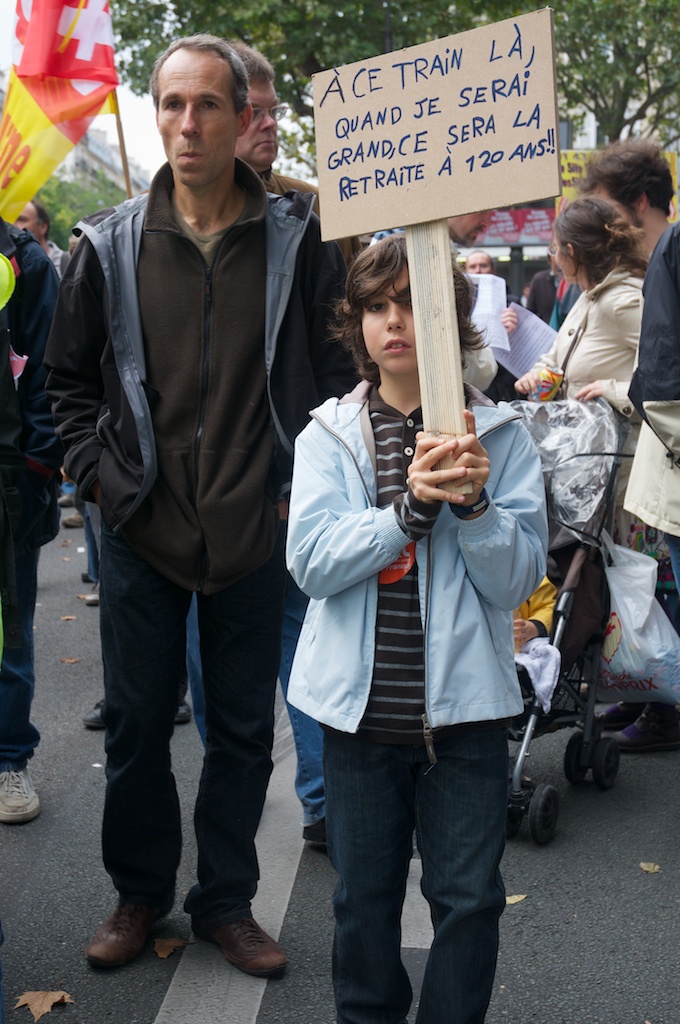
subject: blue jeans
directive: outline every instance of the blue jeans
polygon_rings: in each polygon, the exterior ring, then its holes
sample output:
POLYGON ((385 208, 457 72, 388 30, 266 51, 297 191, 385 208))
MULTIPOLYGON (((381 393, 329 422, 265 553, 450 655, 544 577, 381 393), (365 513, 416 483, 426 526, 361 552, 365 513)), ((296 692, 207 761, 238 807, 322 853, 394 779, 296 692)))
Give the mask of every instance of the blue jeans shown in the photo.
POLYGON ((376 744, 328 731, 325 736, 324 762, 326 787, 328 852, 339 877, 334 896, 335 928, 333 975, 338 1024, 406 1024, 413 991, 400 955, 401 917, 415 830, 422 861, 422 891, 430 907, 435 932, 424 975, 417 1024, 482 1024, 491 995, 498 948, 498 922, 506 901, 499 866, 504 847, 508 776, 507 732, 500 728, 459 733, 436 742, 438 762, 430 767, 424 747, 376 744))
MULTIPOLYGON (((285 598, 279 678, 286 703, 296 749, 297 761, 295 789, 303 811, 303 825, 311 825, 326 816, 325 804, 323 765, 323 750, 324 742, 323 731, 320 724, 287 702, 287 693, 293 660, 308 603, 308 599, 298 587, 288 572, 286 576, 285 598)), ((285 549, 285 533, 282 527, 279 538, 285 549)))
POLYGON ((205 703, 203 691, 202 668, 201 659, 197 604, 196 595, 193 596, 186 622, 186 663, 188 684, 191 695, 194 721, 204 748, 206 747, 206 722, 205 703))
MULTIPOLYGON (((193 594, 168 580, 133 552, 124 539, 101 524, 101 630, 105 693, 103 719, 106 727, 107 783, 102 836, 104 864, 124 900, 162 907, 171 904, 181 849, 180 813, 169 748, 177 705, 177 680, 181 677, 185 660, 185 623, 193 594)), ((275 688, 279 658, 284 575, 278 560, 272 557, 264 566, 215 595, 196 595, 206 711, 207 745, 194 816, 198 850, 197 882, 185 900, 185 910, 210 927, 250 915, 250 902, 256 891, 259 872, 254 842, 271 770, 275 688)))
MULTIPOLYGON (((297 586, 290 575, 286 573, 279 676, 293 733, 297 759, 295 789, 303 811, 303 825, 310 825, 325 817, 325 807, 323 769, 323 731, 318 723, 287 702, 288 685, 294 656, 308 602, 307 598, 297 586)), ((195 723, 205 746, 205 717, 196 609, 193 603, 187 619, 187 670, 195 723)), ((281 524, 274 555, 285 565, 285 524, 281 524)))
POLYGON ((0 771, 21 770, 25 767, 40 739, 40 734, 30 720, 31 707, 35 686, 33 625, 37 587, 37 570, 39 549, 32 549, 16 557, 16 574, 21 636, 21 646, 17 648, 4 647, 0 672, 0 771))

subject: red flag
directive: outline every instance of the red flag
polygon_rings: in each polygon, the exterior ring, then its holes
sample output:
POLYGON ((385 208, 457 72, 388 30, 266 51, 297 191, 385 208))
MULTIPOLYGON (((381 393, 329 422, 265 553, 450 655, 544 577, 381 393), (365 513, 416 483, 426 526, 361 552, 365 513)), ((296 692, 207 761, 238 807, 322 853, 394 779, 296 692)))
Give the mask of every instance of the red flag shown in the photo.
POLYGON ((17 7, 17 23, 16 36, 23 49, 20 60, 15 62, 17 75, 21 78, 36 77, 43 79, 49 76, 63 79, 93 81, 117 86, 118 78, 115 68, 113 30, 108 0, 33 0, 28 2, 19 0, 17 7))
POLYGON ((0 210, 5 219, 13 220, 87 130, 96 114, 116 110, 111 102, 118 79, 114 62, 113 33, 108 0, 17 0, 14 42, 14 60, 0 126, 0 210))

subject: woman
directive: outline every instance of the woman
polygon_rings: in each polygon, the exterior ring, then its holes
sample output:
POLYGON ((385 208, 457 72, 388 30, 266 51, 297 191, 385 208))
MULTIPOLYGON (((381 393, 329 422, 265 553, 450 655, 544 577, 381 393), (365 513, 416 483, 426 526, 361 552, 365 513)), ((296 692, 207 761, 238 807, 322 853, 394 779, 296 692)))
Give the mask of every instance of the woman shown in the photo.
MULTIPOLYGON (((641 231, 630 224, 608 203, 595 197, 584 197, 573 202, 555 221, 554 257, 565 279, 582 287, 582 294, 566 317, 551 350, 543 355, 532 369, 514 383, 517 392, 528 395, 536 388, 539 368, 548 363, 556 364, 564 373, 562 392, 566 397, 587 401, 601 396, 632 423, 624 450, 633 455, 641 422, 628 395, 638 347, 642 310, 642 286, 646 265, 641 231)), ((624 543, 628 532, 621 507, 630 470, 630 460, 624 459, 617 484, 616 515, 618 530, 624 543)))

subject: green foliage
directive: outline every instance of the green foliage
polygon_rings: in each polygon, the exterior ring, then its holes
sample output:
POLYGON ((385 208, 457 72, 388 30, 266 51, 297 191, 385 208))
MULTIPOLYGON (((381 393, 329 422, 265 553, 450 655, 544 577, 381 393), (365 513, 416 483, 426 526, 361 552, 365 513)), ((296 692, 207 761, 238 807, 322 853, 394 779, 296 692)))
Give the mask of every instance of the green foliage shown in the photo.
POLYGON ((68 250, 69 240, 73 228, 81 218, 102 209, 119 203, 126 198, 125 192, 109 180, 100 170, 93 176, 84 176, 76 180, 69 180, 53 175, 37 194, 37 198, 44 204, 50 216, 51 223, 49 236, 62 250, 68 250))
MULTIPOLYGON (((167 3, 111 0, 121 74, 136 92, 145 93, 152 62, 170 40, 181 34, 204 32, 240 39, 261 50, 275 66, 280 97, 289 103, 302 123, 312 115, 310 76, 320 70, 360 60, 390 48, 395 50, 536 10, 536 0, 490 0, 480 5, 477 0, 443 3, 439 0, 421 0, 417 6, 410 0, 344 0, 342 5, 323 0, 244 0, 240 5, 216 0, 173 0, 167 3), (389 5, 391 37, 385 32, 389 5)), ((680 62, 673 57, 680 53, 680 20, 668 0, 639 0, 634 5, 614 0, 571 0, 555 9, 558 98, 562 117, 577 117, 579 108, 592 112, 598 120, 602 137, 612 140, 626 134, 656 134, 667 143, 677 138, 680 109, 680 62)))

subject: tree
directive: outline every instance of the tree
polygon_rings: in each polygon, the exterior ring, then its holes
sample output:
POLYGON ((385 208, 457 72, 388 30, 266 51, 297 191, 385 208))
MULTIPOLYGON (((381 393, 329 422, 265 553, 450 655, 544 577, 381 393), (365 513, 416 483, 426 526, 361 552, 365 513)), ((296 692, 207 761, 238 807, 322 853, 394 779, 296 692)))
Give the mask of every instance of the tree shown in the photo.
MULTIPOLYGON (((410 0, 344 0, 342 5, 322 0, 245 0, 241 5, 214 0, 173 0, 169 3, 111 0, 121 73, 136 92, 145 93, 152 62, 170 40, 184 33, 203 32, 241 39, 265 53, 276 69, 279 94, 308 126, 312 111, 310 80, 315 72, 366 58, 391 48, 398 49, 535 10, 535 0, 489 0, 482 5, 473 0, 442 5, 441 0, 421 0, 416 10, 410 0)), ((618 0, 571 0, 555 12, 558 95, 561 116, 579 119, 585 109, 596 115, 602 136, 610 141, 629 134, 655 134, 667 144, 680 136, 680 63, 673 57, 680 52, 680 20, 668 0, 640 0, 635 4, 623 4, 618 0)))
POLYGON ((102 171, 97 171, 94 176, 82 176, 75 180, 69 180, 54 174, 36 195, 45 206, 50 216, 50 237, 62 250, 68 250, 70 236, 73 228, 81 218, 96 211, 122 202, 126 197, 125 192, 107 178, 102 171))

